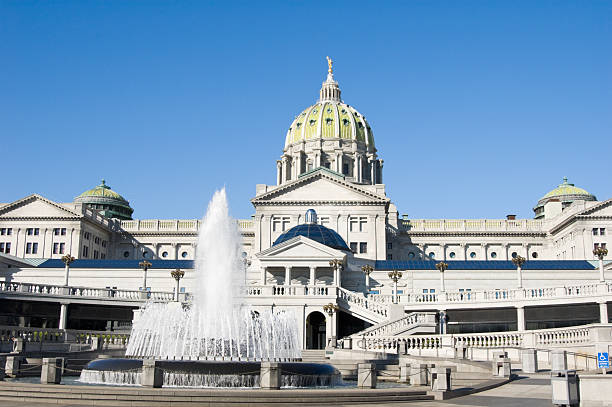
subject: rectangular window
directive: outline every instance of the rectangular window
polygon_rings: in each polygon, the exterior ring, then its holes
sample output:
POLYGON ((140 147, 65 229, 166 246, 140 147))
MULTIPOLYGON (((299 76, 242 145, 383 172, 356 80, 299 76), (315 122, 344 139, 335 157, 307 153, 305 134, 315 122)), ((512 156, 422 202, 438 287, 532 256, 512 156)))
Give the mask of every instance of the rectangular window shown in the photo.
POLYGON ((26 230, 26 234, 29 235, 33 235, 33 228, 27 228, 26 230))
POLYGON ((594 235, 598 235, 598 228, 593 228, 592 230, 592 234, 594 235))
POLYGON ((393 258, 392 254, 387 254, 387 260, 392 260, 393 258))
POLYGON ((605 234, 606 229, 604 228, 600 228, 599 230, 599 234, 602 236, 606 235, 605 234))
POLYGON ((350 242, 350 248, 353 253, 357 253, 357 251, 358 247, 357 242, 350 242))
POLYGON ((32 254, 37 254, 38 248, 38 243, 33 243, 32 246, 32 254))
POLYGON ((59 252, 60 254, 64 254, 65 247, 65 243, 60 243, 59 248, 59 252))
POLYGON ((26 254, 31 254, 32 248, 32 243, 28 242, 26 245, 26 254))
POLYGON ((82 253, 83 257, 86 258, 88 257, 88 246, 83 246, 82 253))
POLYGON ((105 240, 103 240, 101 245, 103 246, 101 247, 106 247, 107 245, 107 241, 105 240))
POLYGON ((324 226, 329 225, 330 221, 330 218, 327 216, 323 216, 325 217, 318 217, 319 223, 320 224, 324 226))
POLYGON ((10 242, 7 242, 5 246, 5 252, 6 254, 10 254, 11 244, 10 242))
POLYGON ((54 243, 53 246, 53 254, 58 254, 59 252, 59 243, 54 243))
POLYGON ((93 253, 93 257, 94 259, 98 259, 99 256, 99 252, 96 250, 94 250, 93 253))
POLYGON ((367 242, 360 242, 359 246, 360 252, 361 253, 367 253, 367 242))
POLYGON ((349 165, 345 163, 343 163, 343 174, 345 175, 349 175, 349 165))
POLYGON ((39 228, 34 228, 34 235, 39 235, 39 228))
POLYGON ((6 228, 0 228, 0 235, 6 235, 6 228))
POLYGON ((90 240, 90 233, 88 232, 84 232, 84 239, 89 240, 90 240))
POLYGON ((61 228, 61 235, 66 235, 66 228, 61 228))
POLYGON ((53 230, 53 234, 56 236, 60 235, 60 228, 54 228, 53 230))
POLYGON ((0 243, 0 253, 4 253, 5 243, 0 243))
POLYGON ((106 257, 105 253, 101 253, 100 256, 101 259, 105 259, 105 255, 106 257))

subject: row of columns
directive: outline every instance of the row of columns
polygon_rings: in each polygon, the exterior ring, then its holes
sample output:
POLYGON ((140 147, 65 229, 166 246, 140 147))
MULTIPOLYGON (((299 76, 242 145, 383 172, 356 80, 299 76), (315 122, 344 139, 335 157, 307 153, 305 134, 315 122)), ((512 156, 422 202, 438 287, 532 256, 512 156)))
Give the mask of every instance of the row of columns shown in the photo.
MULTIPOLYGON (((516 307, 517 319, 517 331, 525 331, 526 329, 525 309, 523 305, 516 307)), ((600 323, 607 324, 609 320, 607 301, 599 303, 600 323)), ((443 334, 447 333, 447 322, 446 310, 439 310, 439 315, 440 333, 443 334)))
MULTIPOLYGON (((316 281, 316 274, 317 266, 309 266, 309 285, 315 285, 316 281)), ((291 271, 294 266, 284 266, 284 272, 285 276, 284 285, 291 285, 291 271)), ((341 270, 332 268, 333 274, 333 285, 339 286, 341 283, 341 270)), ((269 267, 261 267, 261 285, 266 285, 267 275, 269 267)), ((329 267, 325 267, 323 268, 329 269, 329 267)))
MULTIPOLYGON (((364 168, 369 174, 370 184, 382 183, 382 160, 375 159, 373 155, 366 155, 355 152, 353 154, 353 177, 357 183, 365 180, 364 168)), ((284 155, 277 162, 277 184, 279 185, 291 180, 295 180, 298 176, 306 171, 302 154, 304 153, 300 152, 296 155, 284 155)), ((335 151, 335 162, 334 169, 336 172, 343 173, 344 155, 342 151, 335 151)), ((313 168, 318 168, 322 166, 321 163, 322 151, 316 148, 312 157, 314 159, 313 168)))

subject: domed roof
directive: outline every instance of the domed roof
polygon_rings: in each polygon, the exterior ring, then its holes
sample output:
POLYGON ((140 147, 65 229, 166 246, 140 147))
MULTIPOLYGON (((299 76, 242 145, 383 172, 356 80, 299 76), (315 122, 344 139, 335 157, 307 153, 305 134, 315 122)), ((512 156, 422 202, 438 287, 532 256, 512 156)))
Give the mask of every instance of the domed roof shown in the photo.
POLYGON ((372 131, 364 116, 352 107, 339 101, 320 101, 315 104, 307 108, 297 115, 286 134, 285 148, 295 143, 317 139, 331 139, 336 138, 354 140, 365 144, 374 147, 374 141, 372 131))
POLYGON ((339 87, 333 76, 332 61, 328 58, 329 67, 327 79, 322 84, 319 101, 305 109, 295 117, 287 132, 285 143, 285 149, 293 144, 316 139, 341 139, 354 140, 374 149, 374 141, 371 128, 364 116, 354 108, 342 102, 340 98, 341 92, 339 87))
POLYGON ((540 205, 545 203, 553 199, 557 199, 561 201, 571 201, 578 200, 595 201, 596 197, 585 190, 581 188, 577 187, 573 184, 569 183, 567 177, 563 177, 563 183, 556 188, 552 190, 545 195, 539 200, 538 204, 540 205))
POLYGON ((104 216, 112 218, 117 218, 126 220, 131 219, 131 215, 134 211, 130 206, 128 201, 119 194, 111 189, 105 182, 105 180, 101 180, 101 184, 92 189, 86 191, 75 198, 74 202, 82 202, 95 209, 99 210, 104 216))
POLYGON ((308 223, 298 225, 290 229, 279 236, 273 244, 276 245, 291 239, 297 236, 303 236, 332 248, 345 251, 350 251, 349 247, 339 234, 333 230, 316 223, 317 219, 316 213, 313 209, 309 209, 306 213, 306 220, 308 223))
POLYGON ((128 201, 119 194, 111 189, 108 185, 106 185, 104 178, 101 182, 101 184, 92 189, 86 191, 79 195, 75 200, 80 200, 80 198, 93 197, 103 197, 115 200, 119 200, 123 202, 128 203, 128 201))

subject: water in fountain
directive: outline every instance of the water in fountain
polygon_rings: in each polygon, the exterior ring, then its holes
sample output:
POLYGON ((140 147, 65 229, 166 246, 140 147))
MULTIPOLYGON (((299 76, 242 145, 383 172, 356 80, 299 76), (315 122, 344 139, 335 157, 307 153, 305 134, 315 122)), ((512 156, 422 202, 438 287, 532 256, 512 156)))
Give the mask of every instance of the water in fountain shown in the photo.
POLYGON ((243 266, 240 254, 240 235, 236 220, 229 217, 225 188, 214 194, 200 228, 195 265, 195 281, 192 304, 184 308, 178 304, 149 303, 134 324, 125 356, 164 359, 210 359, 259 360, 284 360, 300 358, 297 316, 293 312, 257 313, 240 303, 240 285, 243 280, 243 266))

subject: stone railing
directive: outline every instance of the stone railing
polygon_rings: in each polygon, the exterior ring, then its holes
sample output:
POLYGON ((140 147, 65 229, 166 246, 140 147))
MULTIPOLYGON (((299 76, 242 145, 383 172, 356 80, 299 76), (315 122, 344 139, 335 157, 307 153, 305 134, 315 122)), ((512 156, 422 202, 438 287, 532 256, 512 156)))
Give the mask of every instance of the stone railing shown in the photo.
MULTIPOLYGON (((201 221, 197 219, 181 220, 177 219, 173 220, 148 219, 146 220, 124 220, 119 223, 120 228, 127 232, 197 232, 201 225, 201 221)), ((254 221, 246 219, 248 220, 237 220, 240 231, 251 231, 254 226, 254 221)))
POLYGON ((75 286, 64 286, 45 284, 38 284, 15 282, 6 282, 0 281, 0 295, 40 295, 51 296, 72 297, 91 298, 107 300, 126 301, 141 301, 150 300, 162 302, 174 301, 174 292, 167 292, 131 290, 124 290, 104 288, 81 287, 75 286))
POLYGON ((11 326, 0 326, 0 343, 13 343, 16 338, 21 338, 26 343, 72 343, 93 345, 97 340, 97 347, 125 347, 129 341, 130 333, 102 331, 58 329, 50 328, 25 327, 11 326))
POLYGON ((539 220, 530 220, 526 219, 516 220, 492 219, 402 219, 399 223, 400 230, 411 232, 429 232, 450 231, 454 232, 461 231, 488 232, 507 232, 522 231, 545 232, 543 222, 539 220))
POLYGON ((407 305, 414 305, 414 308, 419 307, 425 304, 450 306, 466 304, 487 303, 496 303, 511 302, 515 305, 537 301, 563 299, 604 296, 609 296, 612 292, 612 284, 608 283, 597 283, 595 284, 588 284, 558 287, 528 288, 503 289, 497 290, 468 291, 454 292, 405 294, 399 295, 399 303, 407 305))
POLYGON ((361 293, 356 293, 340 287, 338 287, 337 290, 339 305, 343 306, 349 310, 352 311, 378 323, 385 321, 388 317, 389 309, 389 304, 376 301, 372 301, 361 293))
POLYGON ((242 295, 246 297, 277 297, 281 296, 290 297, 314 296, 325 297, 336 297, 336 287, 332 286, 314 286, 292 285, 254 285, 243 288, 242 295))
POLYGON ((498 348, 520 348, 551 349, 558 348, 594 346, 597 335, 592 334, 594 330, 603 330, 607 333, 612 328, 611 324, 592 324, 581 326, 536 330, 465 334, 425 335, 414 335, 403 337, 390 335, 364 336, 353 339, 353 348, 372 351, 399 352, 404 351, 411 354, 427 354, 427 350, 436 349, 436 356, 453 356, 453 350, 458 347, 483 349, 498 348), (445 348, 446 352, 441 352, 445 348))
POLYGON ((394 336, 402 333, 419 326, 425 326, 436 329, 436 313, 432 312, 414 312, 402 317, 391 321, 381 323, 354 334, 350 336, 355 339, 364 337, 387 336, 394 336))

